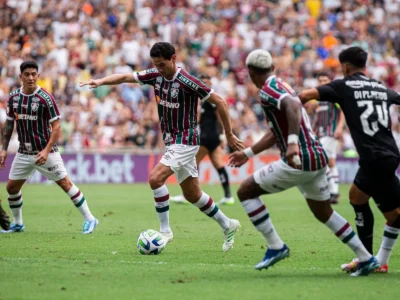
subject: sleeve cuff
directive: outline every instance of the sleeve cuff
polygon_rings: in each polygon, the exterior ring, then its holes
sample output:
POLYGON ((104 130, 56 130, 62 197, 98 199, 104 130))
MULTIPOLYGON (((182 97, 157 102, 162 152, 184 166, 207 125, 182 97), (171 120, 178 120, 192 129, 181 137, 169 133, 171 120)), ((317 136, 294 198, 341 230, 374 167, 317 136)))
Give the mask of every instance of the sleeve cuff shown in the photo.
POLYGON ((211 91, 207 94, 209 95, 206 95, 203 99, 202 97, 201 102, 203 102, 207 100, 211 95, 211 94, 215 92, 214 91, 212 88, 211 91))
POLYGON ((61 118, 59 117, 61 116, 57 116, 49 120, 49 123, 51 123, 56 120, 61 118))
POLYGON ((141 82, 138 78, 137 72, 133 72, 133 77, 135 81, 141 85, 144 85, 143 82, 141 82))

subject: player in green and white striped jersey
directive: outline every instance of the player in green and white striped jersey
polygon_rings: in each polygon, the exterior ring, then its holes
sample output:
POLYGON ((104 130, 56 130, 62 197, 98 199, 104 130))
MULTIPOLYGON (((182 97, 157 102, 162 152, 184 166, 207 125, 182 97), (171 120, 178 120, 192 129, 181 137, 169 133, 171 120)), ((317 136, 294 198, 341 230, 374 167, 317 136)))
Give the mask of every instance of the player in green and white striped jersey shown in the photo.
POLYGON ((272 224, 268 210, 260 198, 261 195, 280 192, 296 185, 303 194, 311 210, 317 219, 324 224, 352 250, 366 265, 372 267, 363 269, 365 275, 372 271, 376 261, 366 249, 347 221, 331 208, 328 184, 326 177, 327 159, 326 154, 313 133, 306 113, 294 91, 273 74, 274 68, 271 55, 266 50, 255 50, 248 55, 246 62, 252 82, 260 89, 260 100, 271 130, 255 145, 240 152, 236 152, 231 155, 229 165, 240 168, 251 157, 270 147, 276 143, 281 151, 281 159, 258 170, 241 184, 238 191, 238 197, 254 226, 262 233, 268 244, 268 248, 262 261, 254 267, 259 270, 268 268, 288 256, 290 251, 288 247, 279 237, 272 224))
POLYGON ((199 135, 197 129, 197 113, 198 99, 215 104, 223 124, 228 143, 234 149, 239 150, 243 148, 243 144, 232 132, 226 101, 201 81, 184 70, 176 66, 176 59, 175 48, 169 43, 161 42, 153 45, 150 51, 150 56, 155 68, 129 74, 114 74, 101 79, 87 81, 80 84, 81 86, 88 85, 93 88, 103 85, 118 84, 126 82, 150 85, 154 87, 163 138, 166 146, 166 151, 161 160, 150 173, 149 182, 153 192, 156 210, 160 221, 160 232, 167 243, 173 240, 173 235, 169 221, 169 193, 165 183, 172 174, 176 176, 185 198, 208 216, 218 222, 224 233, 223 251, 228 251, 233 247, 234 235, 240 226, 239 221, 226 217, 210 196, 200 190, 195 156, 199 148, 199 135))

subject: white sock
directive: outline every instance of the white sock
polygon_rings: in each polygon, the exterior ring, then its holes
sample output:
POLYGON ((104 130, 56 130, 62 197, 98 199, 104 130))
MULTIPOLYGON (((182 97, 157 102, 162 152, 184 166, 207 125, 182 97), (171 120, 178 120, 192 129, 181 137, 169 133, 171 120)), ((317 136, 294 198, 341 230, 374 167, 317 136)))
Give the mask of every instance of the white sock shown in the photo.
POLYGON ((202 191, 202 195, 200 198, 197 202, 193 204, 197 207, 204 213, 208 216, 217 221, 220 226, 224 230, 228 229, 230 225, 230 220, 218 207, 210 196, 203 192, 202 191))
POLYGON ((336 166, 332 167, 331 170, 329 184, 329 189, 331 194, 333 194, 337 195, 339 192, 339 175, 338 170, 336 166))
POLYGON ((169 223, 169 192, 165 184, 159 188, 155 190, 153 190, 153 193, 155 201, 155 206, 160 223, 160 232, 171 232, 171 229, 169 223))
POLYGON ((329 219, 325 224, 333 233, 355 253, 361 262, 366 261, 370 259, 372 255, 366 250, 361 241, 352 228, 348 222, 335 211, 334 210, 329 219))
POLYGON ((400 232, 400 228, 390 227, 392 226, 385 225, 384 229, 384 233, 382 238, 382 242, 380 248, 376 257, 380 265, 386 265, 388 264, 391 253, 400 232))
POLYGON ((73 203, 78 209, 81 213, 85 220, 89 221, 93 221, 95 219, 93 215, 91 213, 86 200, 83 194, 75 184, 73 184, 71 188, 67 193, 73 203))
POLYGON ((22 194, 20 190, 17 194, 11 195, 9 193, 8 198, 9 206, 11 210, 14 219, 14 223, 18 225, 23 225, 22 211, 22 207, 23 203, 22 194))
POLYGON ((258 231, 262 233, 267 242, 268 248, 277 250, 281 249, 284 245, 283 241, 281 240, 274 227, 271 220, 267 209, 264 204, 260 198, 246 200, 241 203, 249 217, 251 221, 258 231))

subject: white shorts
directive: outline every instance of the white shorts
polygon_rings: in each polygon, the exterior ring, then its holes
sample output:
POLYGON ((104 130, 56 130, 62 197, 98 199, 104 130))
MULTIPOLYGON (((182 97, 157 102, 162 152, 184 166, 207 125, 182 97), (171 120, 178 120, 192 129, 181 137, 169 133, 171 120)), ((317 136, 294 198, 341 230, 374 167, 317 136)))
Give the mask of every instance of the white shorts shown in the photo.
POLYGON ((9 179, 14 180, 25 180, 31 177, 36 169, 38 171, 42 174, 48 179, 54 181, 58 181, 66 177, 67 173, 60 153, 56 152, 54 153, 49 153, 48 158, 45 164, 40 166, 36 165, 35 162, 36 162, 35 155, 29 155, 25 154, 17 153, 13 161, 9 175, 9 179))
POLYGON ((316 171, 306 171, 295 169, 286 164, 282 159, 271 163, 256 171, 253 175, 255 182, 268 193, 275 193, 283 191, 295 186, 297 186, 300 191, 306 199, 325 201, 330 198, 330 194, 328 184, 326 177, 326 167, 316 171))
POLYGON ((166 147, 166 151, 160 161, 163 164, 171 168, 175 175, 179 184, 181 184, 186 178, 190 177, 198 177, 198 173, 196 161, 196 155, 199 149, 199 146, 193 146, 177 144, 173 144, 173 145, 166 147))
POLYGON ((337 155, 337 149, 338 143, 337 139, 333 137, 326 136, 319 139, 329 159, 336 159, 337 155))

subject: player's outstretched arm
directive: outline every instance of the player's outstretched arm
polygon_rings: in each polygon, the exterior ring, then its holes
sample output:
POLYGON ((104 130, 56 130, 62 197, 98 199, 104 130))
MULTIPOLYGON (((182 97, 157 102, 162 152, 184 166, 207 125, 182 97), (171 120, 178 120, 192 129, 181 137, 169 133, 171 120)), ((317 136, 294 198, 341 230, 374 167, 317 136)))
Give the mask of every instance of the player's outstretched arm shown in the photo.
POLYGON ((61 133, 61 128, 60 121, 61 120, 57 119, 52 122, 51 123, 51 135, 46 147, 35 156, 36 161, 36 165, 42 165, 46 163, 48 156, 48 155, 53 147, 56 143, 59 138, 61 133))
POLYGON ((136 81, 131 73, 127 73, 129 74, 115 74, 98 79, 91 79, 87 81, 80 82, 79 85, 81 87, 85 86, 89 86, 90 89, 95 88, 102 85, 115 85, 123 83, 136 83, 136 81))
POLYGON ((302 111, 301 113, 302 105, 298 100, 291 96, 287 95, 282 99, 281 104, 281 110, 285 112, 288 123, 288 135, 286 156, 288 160, 289 165, 295 168, 299 168, 301 163, 300 161, 299 154, 298 136, 300 131, 300 127, 302 116, 302 111))
POLYGON ((2 150, 0 154, 0 169, 2 169, 5 167, 5 163, 6 161, 8 148, 9 144, 14 128, 14 120, 7 120, 5 124, 1 133, 2 141, 2 150))
POLYGON ((232 149, 241 151, 240 150, 244 149, 244 145, 242 141, 240 140, 233 134, 229 115, 227 102, 219 95, 216 93, 211 93, 210 97, 206 100, 217 106, 216 107, 219 115, 223 124, 224 129, 228 144, 229 144, 232 149))
POLYGON ((306 103, 311 100, 319 100, 320 96, 318 90, 315 88, 311 88, 313 89, 308 89, 301 92, 298 96, 303 104, 306 103))

